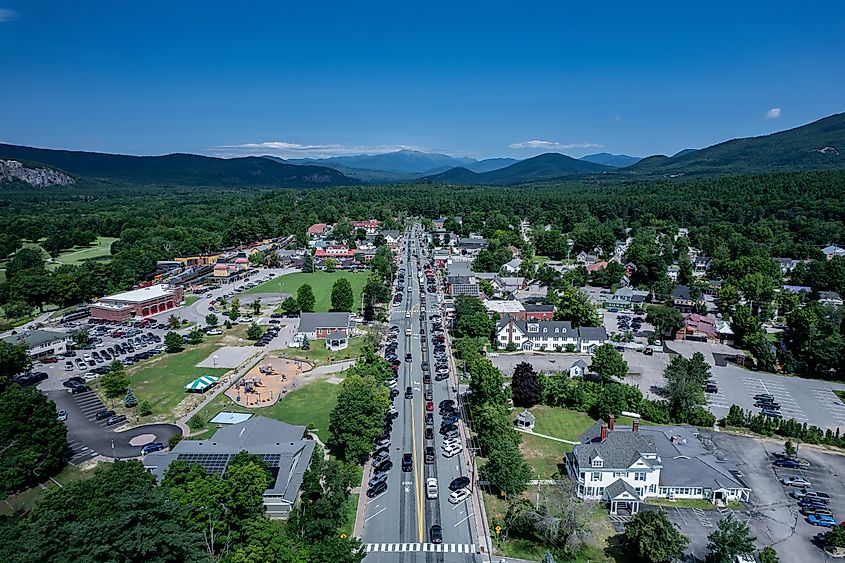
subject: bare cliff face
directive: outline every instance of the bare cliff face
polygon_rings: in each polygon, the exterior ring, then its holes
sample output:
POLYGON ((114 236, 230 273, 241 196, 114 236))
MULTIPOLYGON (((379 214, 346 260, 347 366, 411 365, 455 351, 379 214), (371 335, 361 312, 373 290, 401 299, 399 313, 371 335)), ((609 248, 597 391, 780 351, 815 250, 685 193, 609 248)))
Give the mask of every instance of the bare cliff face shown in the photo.
POLYGON ((17 180, 27 183, 35 187, 64 186, 74 185, 75 181, 73 178, 59 171, 47 168, 31 168, 24 166, 21 162, 14 160, 8 160, 0 159, 0 184, 17 180))

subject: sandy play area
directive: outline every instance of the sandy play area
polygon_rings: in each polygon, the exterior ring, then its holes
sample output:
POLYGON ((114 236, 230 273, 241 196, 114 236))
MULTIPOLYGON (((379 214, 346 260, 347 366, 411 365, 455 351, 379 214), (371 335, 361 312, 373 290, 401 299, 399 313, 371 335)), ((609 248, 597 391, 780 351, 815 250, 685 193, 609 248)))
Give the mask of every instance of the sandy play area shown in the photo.
POLYGON ((264 407, 272 405, 289 391, 297 388, 299 377, 313 368, 309 363, 273 357, 268 357, 253 368, 225 392, 228 397, 238 404, 247 407, 264 407))

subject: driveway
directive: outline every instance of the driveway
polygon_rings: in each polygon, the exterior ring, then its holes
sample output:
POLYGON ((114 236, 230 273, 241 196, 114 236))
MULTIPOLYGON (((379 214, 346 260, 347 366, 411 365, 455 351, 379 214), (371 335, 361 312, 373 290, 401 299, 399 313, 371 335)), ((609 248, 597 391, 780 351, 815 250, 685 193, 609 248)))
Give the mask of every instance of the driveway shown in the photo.
POLYGON ((94 414, 106 408, 94 392, 89 392, 73 395, 64 390, 46 391, 47 396, 56 403, 58 410, 65 409, 68 413, 66 424, 68 428, 68 450, 66 454, 70 462, 76 464, 99 455, 120 458, 133 458, 139 456, 140 445, 130 443, 134 438, 144 435, 150 435, 150 440, 142 440, 146 443, 155 441, 167 443, 172 436, 181 434, 179 427, 172 424, 152 424, 135 427, 121 432, 114 431, 127 425, 107 427, 104 421, 94 421, 94 414))

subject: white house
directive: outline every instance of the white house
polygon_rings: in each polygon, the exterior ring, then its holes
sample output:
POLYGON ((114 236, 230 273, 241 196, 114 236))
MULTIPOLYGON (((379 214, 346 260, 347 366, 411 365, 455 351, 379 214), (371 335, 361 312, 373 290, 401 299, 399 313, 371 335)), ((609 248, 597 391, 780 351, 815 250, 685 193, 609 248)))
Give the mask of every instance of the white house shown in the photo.
POLYGON ((522 258, 514 258, 502 266, 502 271, 506 274, 515 274, 519 272, 522 262, 522 258))
POLYGON ((620 508, 626 508, 632 513, 638 512, 642 502, 649 498, 692 499, 706 499, 716 504, 723 504, 730 500, 748 501, 751 491, 734 463, 716 458, 700 441, 696 429, 689 427, 654 426, 640 428, 638 419, 634 420, 631 428, 619 429, 614 427, 614 417, 607 423, 599 420, 582 435, 572 452, 565 454, 569 476, 578 482, 577 494, 581 498, 607 501, 612 515, 620 508))
POLYGON ((519 320, 507 314, 496 324, 496 337, 499 347, 505 347, 512 343, 522 350, 528 351, 541 350, 554 351, 558 349, 564 351, 569 344, 582 353, 591 353, 595 347, 607 341, 607 335, 604 327, 583 327, 579 329, 572 327, 570 321, 541 321, 533 319, 519 320))
POLYGON ((567 370, 570 378, 580 377, 583 378, 586 373, 588 369, 588 364, 582 359, 578 359, 567 370))
POLYGON ((17 345, 22 344, 26 345, 28 355, 32 358, 37 358, 64 354, 68 348, 68 344, 72 342, 72 338, 69 334, 61 332, 40 330, 24 330, 23 332, 5 337, 2 340, 12 345, 17 345))

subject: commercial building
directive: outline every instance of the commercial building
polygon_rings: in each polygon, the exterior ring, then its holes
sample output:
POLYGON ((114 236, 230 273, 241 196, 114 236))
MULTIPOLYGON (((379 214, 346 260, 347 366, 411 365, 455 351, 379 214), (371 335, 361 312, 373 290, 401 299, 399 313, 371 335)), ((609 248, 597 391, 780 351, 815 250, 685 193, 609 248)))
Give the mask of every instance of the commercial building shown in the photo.
POLYGON ((181 287, 164 284, 158 284, 125 292, 102 298, 90 306, 90 314, 92 318, 116 322, 121 322, 129 319, 146 317, 177 308, 182 300, 183 291, 181 287))
POLYGON ((203 440, 182 440, 169 452, 158 452, 147 455, 143 461, 144 467, 161 481, 173 461, 181 460, 189 464, 198 463, 210 474, 224 475, 231 460, 242 451, 262 457, 272 475, 271 486, 263 493, 263 503, 267 514, 272 517, 287 517, 297 499, 302 482, 303 475, 309 465, 315 442, 305 438, 305 426, 296 426, 259 416, 252 416, 246 421, 220 428, 211 439, 203 440))
POLYGON ((32 358, 38 358, 63 354, 67 351, 68 344, 73 340, 69 334, 61 332, 40 330, 25 331, 2 338, 2 341, 15 346, 22 344, 26 345, 28 351, 28 355, 32 358))
POLYGON ((583 433, 574 449, 565 456, 568 473, 578 484, 577 493, 580 498, 607 501, 612 515, 622 508, 634 513, 638 512, 642 502, 649 498, 690 499, 706 499, 718 505, 725 505, 729 500, 748 501, 751 491, 735 463, 718 459, 702 442, 696 428, 663 426, 641 427, 637 418, 629 429, 614 428, 614 418, 610 417, 608 424, 600 420, 583 433))

